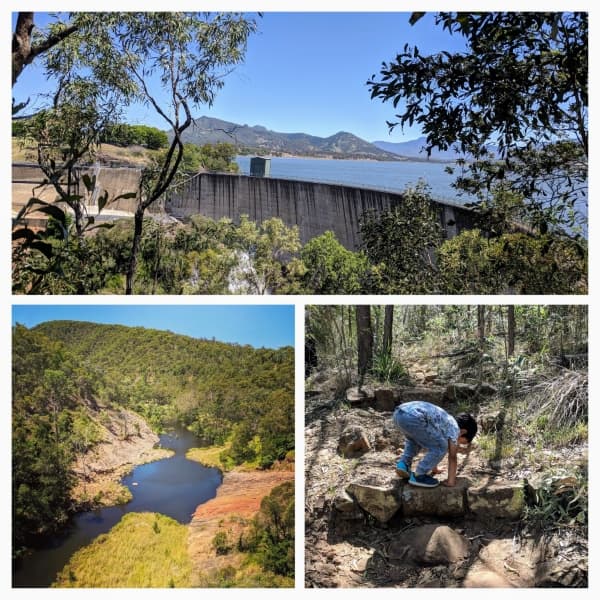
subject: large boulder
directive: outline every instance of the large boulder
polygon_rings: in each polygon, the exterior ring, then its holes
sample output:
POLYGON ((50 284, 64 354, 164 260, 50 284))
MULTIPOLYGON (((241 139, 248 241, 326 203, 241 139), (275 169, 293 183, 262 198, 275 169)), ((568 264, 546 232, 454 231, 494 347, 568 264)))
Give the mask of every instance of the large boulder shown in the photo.
POLYGON ((414 533, 413 544, 417 551, 417 558, 422 564, 431 565, 451 564, 463 560, 469 556, 470 548, 470 543, 466 538, 447 526, 441 525, 425 525, 418 528, 414 533))
POLYGON ((470 543, 466 538, 447 526, 435 524, 429 524, 408 529, 390 543, 387 549, 387 554, 390 560, 400 560, 405 563, 430 566, 441 565, 447 565, 459 562, 468 557, 470 552, 470 543))
POLYGON ((441 485, 434 488, 425 488, 408 485, 404 485, 401 494, 403 515, 408 516, 428 516, 451 517, 461 516, 466 513, 465 496, 465 490, 469 483, 467 479, 462 478, 458 478, 456 486, 452 487, 448 487, 441 485))
POLYGON ((401 501, 399 495, 399 481, 392 480, 385 482, 380 482, 376 480, 370 481, 367 479, 362 481, 355 481, 348 486, 346 490, 356 501, 360 506, 364 510, 381 523, 386 523, 397 513, 401 506, 401 501))
POLYGON ((525 505, 525 493, 523 481, 492 481, 468 488, 467 493, 467 498, 469 509, 479 518, 500 518, 515 519, 521 516, 525 505))
POLYGON ((362 455, 370 450, 370 444, 366 435, 360 427, 350 426, 343 430, 340 436, 338 446, 338 453, 345 458, 354 458, 362 455))

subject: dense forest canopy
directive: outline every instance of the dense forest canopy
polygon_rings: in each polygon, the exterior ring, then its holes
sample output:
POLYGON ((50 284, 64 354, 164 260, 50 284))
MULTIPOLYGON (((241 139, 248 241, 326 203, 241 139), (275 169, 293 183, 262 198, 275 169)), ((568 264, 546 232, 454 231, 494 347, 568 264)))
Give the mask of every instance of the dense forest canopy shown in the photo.
POLYGON ((30 329, 18 324, 13 331, 13 477, 16 550, 32 536, 58 528, 64 523, 71 508, 69 494, 73 482, 70 467, 77 454, 85 451, 98 441, 98 429, 94 419, 102 418, 102 410, 129 409, 141 414, 157 431, 178 420, 196 433, 205 444, 230 444, 225 458, 231 465, 251 461, 265 469, 294 450, 294 348, 266 349, 187 337, 166 331, 69 321, 51 321, 30 329))

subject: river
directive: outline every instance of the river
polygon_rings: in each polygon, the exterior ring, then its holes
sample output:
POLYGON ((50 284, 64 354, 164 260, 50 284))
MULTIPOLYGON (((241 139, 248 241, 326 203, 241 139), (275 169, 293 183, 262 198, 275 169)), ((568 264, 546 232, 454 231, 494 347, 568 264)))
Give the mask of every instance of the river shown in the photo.
POLYGON ((132 512, 157 512, 171 517, 184 524, 189 523, 197 506, 215 497, 217 489, 223 480, 219 469, 205 467, 184 457, 189 448, 200 446, 198 438, 182 427, 176 427, 169 434, 160 435, 160 445, 176 451, 172 457, 136 467, 122 482, 133 493, 133 499, 126 505, 101 509, 77 514, 64 532, 49 539, 44 547, 38 549, 21 561, 18 568, 13 574, 13 587, 49 587, 55 579, 56 574, 62 569, 76 550, 89 543, 100 534, 108 532, 125 514, 132 512))

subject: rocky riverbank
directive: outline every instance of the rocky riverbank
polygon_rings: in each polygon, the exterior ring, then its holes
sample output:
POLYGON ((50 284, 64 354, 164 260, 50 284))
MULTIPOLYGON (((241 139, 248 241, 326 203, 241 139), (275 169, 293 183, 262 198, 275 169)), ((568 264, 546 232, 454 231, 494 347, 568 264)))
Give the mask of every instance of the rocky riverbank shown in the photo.
POLYGON ((226 567, 236 569, 241 565, 244 555, 233 550, 226 554, 219 554, 212 545, 216 534, 222 530, 230 540, 237 540, 252 518, 259 510, 262 499, 270 493, 273 488, 283 483, 294 479, 294 472, 290 470, 270 471, 236 471, 224 473, 223 484, 218 489, 216 497, 198 507, 189 526, 188 547, 193 566, 193 577, 192 586, 202 586, 213 580, 215 574, 226 567))
POLYGON ((123 504, 131 499, 130 491, 119 482, 135 466, 169 457, 174 453, 170 450, 156 447, 160 438, 139 415, 127 410, 99 409, 90 406, 90 414, 100 433, 100 441, 78 457, 72 466, 72 470, 78 480, 72 492, 73 502, 76 510, 88 510, 96 507, 123 504))

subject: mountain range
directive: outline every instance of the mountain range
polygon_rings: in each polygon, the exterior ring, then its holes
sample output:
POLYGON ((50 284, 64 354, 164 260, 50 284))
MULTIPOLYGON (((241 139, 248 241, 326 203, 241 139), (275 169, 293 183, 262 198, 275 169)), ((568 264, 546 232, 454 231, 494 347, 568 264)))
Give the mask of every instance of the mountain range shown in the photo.
POLYGON ((364 159, 385 161, 416 160, 453 161, 460 155, 452 151, 444 152, 433 150, 429 159, 423 149, 426 142, 425 137, 398 143, 379 140, 371 143, 351 133, 342 131, 326 138, 303 133, 289 133, 277 132, 260 125, 249 126, 210 117, 203 116, 194 120, 193 125, 182 134, 183 142, 189 142, 199 145, 225 142, 234 144, 242 154, 292 155, 331 158, 364 159))
POLYGON ((238 124, 210 117, 202 116, 194 121, 193 125, 182 136, 183 141, 200 145, 211 143, 228 142, 236 145, 240 152, 277 155, 294 155, 333 158, 365 159, 390 161, 401 160, 398 155, 376 146, 350 133, 341 131, 331 136, 325 138, 302 133, 285 133, 273 131, 259 125, 251 126, 238 124))

